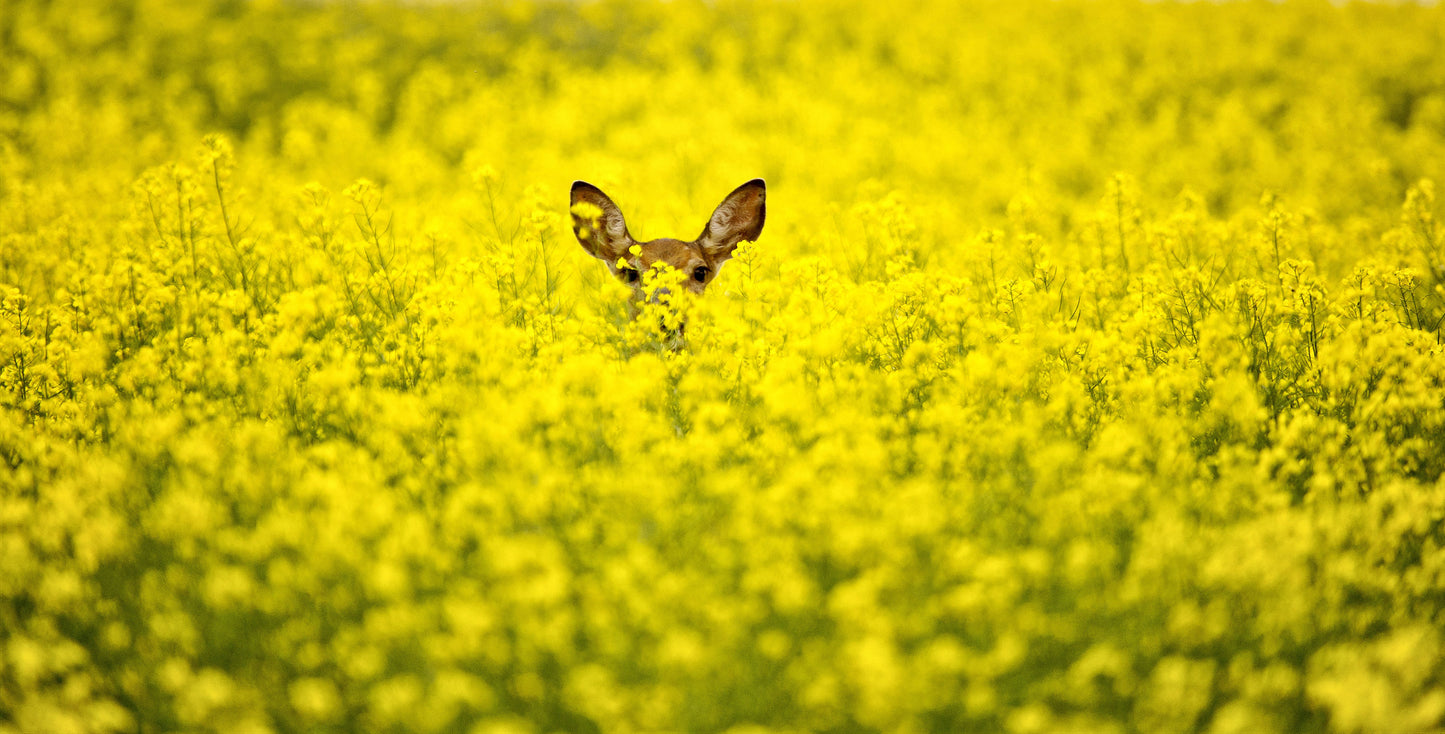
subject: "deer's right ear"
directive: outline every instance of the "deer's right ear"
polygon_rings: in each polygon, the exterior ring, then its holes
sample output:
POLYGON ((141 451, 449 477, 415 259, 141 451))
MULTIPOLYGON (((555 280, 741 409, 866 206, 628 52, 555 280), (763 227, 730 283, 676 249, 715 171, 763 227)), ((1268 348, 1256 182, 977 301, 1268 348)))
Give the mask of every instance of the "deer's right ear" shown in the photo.
POLYGON ((634 242, 629 233, 621 211, 608 196, 595 186, 580 180, 574 182, 571 188, 571 210, 574 232, 579 242, 588 253, 611 264, 623 256, 634 242))
POLYGON ((756 241, 763 228, 766 212, 766 186, 761 178, 746 182, 730 193, 716 209, 704 229, 698 241, 710 260, 717 265, 730 258, 740 241, 756 241))

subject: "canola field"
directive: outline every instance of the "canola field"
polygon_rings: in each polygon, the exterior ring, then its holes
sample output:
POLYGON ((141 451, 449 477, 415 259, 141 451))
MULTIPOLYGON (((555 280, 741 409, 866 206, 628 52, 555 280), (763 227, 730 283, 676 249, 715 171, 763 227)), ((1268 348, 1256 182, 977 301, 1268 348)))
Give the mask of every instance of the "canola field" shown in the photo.
POLYGON ((1445 8, 1408 4, 761 0, 429 3, 197 0, 10 0, 0 4, 0 730, 3 734, 385 732, 480 734, 567 732, 1438 732, 1445 728, 1445 207, 1434 181, 1445 181, 1445 8), (580 178, 609 193, 638 239, 694 236, 726 193, 756 176, 767 179, 767 228, 717 273, 705 296, 642 306, 574 238, 567 191, 580 178), (657 328, 686 319, 681 341, 657 328))

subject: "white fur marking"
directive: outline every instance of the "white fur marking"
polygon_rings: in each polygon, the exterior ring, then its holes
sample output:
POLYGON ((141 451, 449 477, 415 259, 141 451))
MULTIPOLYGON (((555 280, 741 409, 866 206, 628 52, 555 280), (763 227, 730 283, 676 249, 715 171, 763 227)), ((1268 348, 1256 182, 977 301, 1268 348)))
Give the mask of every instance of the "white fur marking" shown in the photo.
POLYGON ((730 201, 725 201, 714 212, 711 222, 711 228, 713 236, 721 236, 728 233, 736 213, 736 205, 730 201))

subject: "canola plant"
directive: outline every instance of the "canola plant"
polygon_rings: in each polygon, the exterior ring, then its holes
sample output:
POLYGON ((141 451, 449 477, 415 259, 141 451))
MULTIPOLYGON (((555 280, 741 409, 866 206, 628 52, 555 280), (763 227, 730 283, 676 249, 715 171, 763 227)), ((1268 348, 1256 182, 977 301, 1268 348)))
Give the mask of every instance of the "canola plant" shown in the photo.
MULTIPOLYGON (((1416 4, 682 0, 390 2, 9 0, 0 4, 0 733, 120 732, 1136 732, 1427 732, 1445 727, 1445 231, 1434 181, 1445 179, 1445 8, 1416 4), (767 179, 767 229, 717 273, 704 297, 640 302, 573 238, 567 188, 585 178, 613 196, 637 239, 692 237, 727 191, 757 176, 767 179)), ((679 274, 644 273, 653 292, 679 274)))

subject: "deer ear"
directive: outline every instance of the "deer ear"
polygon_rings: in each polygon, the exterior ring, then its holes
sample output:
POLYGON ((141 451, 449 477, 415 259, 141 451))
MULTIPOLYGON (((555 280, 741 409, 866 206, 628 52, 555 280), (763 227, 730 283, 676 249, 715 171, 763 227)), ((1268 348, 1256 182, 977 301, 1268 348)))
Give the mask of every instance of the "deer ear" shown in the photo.
POLYGON ((610 263, 623 256, 634 242, 629 233, 623 216, 620 210, 604 192, 592 185, 580 180, 574 182, 571 189, 571 209, 574 233, 585 250, 595 257, 610 263))
POLYGON ((729 259, 740 241, 755 241, 760 235, 764 224, 766 209, 765 205, 766 189, 763 179, 753 179, 731 192, 715 210, 698 241, 703 250, 715 264, 729 259))

